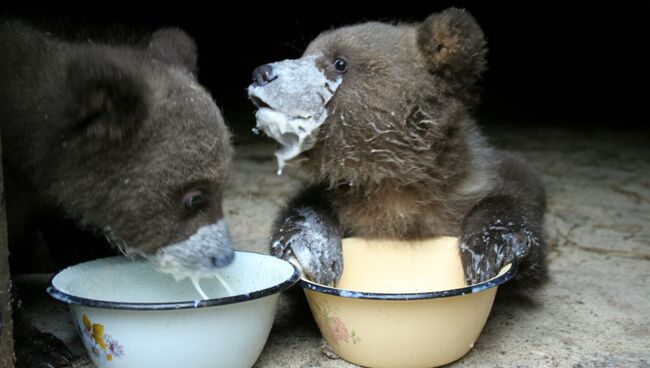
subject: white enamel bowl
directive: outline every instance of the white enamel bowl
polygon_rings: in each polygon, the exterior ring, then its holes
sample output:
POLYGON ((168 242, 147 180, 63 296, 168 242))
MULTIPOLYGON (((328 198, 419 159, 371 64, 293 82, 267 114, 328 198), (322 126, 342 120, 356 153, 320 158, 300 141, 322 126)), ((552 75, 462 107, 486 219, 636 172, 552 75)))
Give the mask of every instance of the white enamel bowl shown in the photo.
POLYGON ((52 280, 47 292, 54 298, 69 304, 75 324, 92 361, 98 367, 132 368, 153 367, 193 368, 210 367, 251 367, 260 355, 272 327, 280 292, 299 281, 299 271, 290 263, 267 255, 238 251, 232 264, 217 270, 234 291, 236 295, 229 295, 216 278, 202 279, 200 285, 211 299, 203 300, 188 279, 177 282, 169 275, 157 272, 148 261, 132 260, 122 257, 112 257, 79 264, 62 270, 52 280))

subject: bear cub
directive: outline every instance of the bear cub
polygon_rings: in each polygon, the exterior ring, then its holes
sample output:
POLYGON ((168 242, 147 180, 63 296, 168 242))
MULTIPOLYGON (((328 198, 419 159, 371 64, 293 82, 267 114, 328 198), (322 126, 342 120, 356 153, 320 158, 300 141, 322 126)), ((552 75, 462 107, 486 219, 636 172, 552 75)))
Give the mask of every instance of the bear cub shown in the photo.
POLYGON ((256 67, 248 90, 250 99, 257 107, 257 128, 278 141, 280 147, 276 153, 281 168, 286 162, 298 164, 307 184, 306 188, 292 199, 277 221, 272 237, 271 253, 279 257, 298 260, 308 277, 323 284, 334 284, 342 273, 341 237, 385 238, 410 240, 445 235, 460 237, 459 247, 467 282, 471 284, 492 278, 504 264, 514 260, 519 264, 518 280, 541 281, 545 274, 543 231, 545 192, 539 176, 524 162, 490 146, 477 128, 471 111, 477 102, 477 83, 486 68, 486 41, 481 29, 470 13, 452 8, 431 15, 421 23, 409 24, 364 23, 324 32, 311 42, 300 59, 282 61, 256 67))
MULTIPOLYGON (((197 56, 194 41, 180 29, 162 29, 135 42, 125 44, 64 40, 20 22, 0 21, 0 123, 11 268, 13 273, 54 271, 66 264, 51 262, 67 251, 53 250, 53 246, 72 248, 72 237, 59 237, 58 242, 43 242, 41 215, 55 212, 78 229, 104 237, 125 254, 146 256, 164 270, 176 272, 209 271, 229 263, 234 255, 222 208, 222 196, 232 159, 230 135, 220 111, 210 95, 197 81, 197 56), (50 262, 49 270, 35 267, 37 254, 50 262)), ((50 337, 21 322, 19 310, 16 325, 16 350, 19 367, 61 366, 70 356, 50 337)), ((92 247, 88 242, 80 242, 82 247, 92 247)), ((75 254, 80 248, 66 252, 75 254)))

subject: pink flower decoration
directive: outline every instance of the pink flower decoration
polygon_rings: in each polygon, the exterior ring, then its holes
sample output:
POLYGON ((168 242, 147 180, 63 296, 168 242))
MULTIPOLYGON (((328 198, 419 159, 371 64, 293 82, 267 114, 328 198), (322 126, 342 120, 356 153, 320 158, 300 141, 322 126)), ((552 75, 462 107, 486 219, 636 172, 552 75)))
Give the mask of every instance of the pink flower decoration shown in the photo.
POLYGON ((114 339, 109 339, 107 345, 107 350, 112 356, 120 358, 124 355, 124 346, 120 345, 118 341, 114 339))
POLYGON ((348 331, 344 323, 338 317, 334 317, 329 320, 328 326, 329 334, 334 340, 338 341, 343 340, 347 341, 350 336, 348 331))

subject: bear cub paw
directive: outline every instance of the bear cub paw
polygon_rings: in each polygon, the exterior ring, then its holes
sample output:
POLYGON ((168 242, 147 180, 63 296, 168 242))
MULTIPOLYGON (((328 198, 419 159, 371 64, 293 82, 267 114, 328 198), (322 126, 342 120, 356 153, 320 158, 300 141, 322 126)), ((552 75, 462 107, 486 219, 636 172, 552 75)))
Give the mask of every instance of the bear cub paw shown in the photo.
POLYGON ((337 226, 318 214, 313 208, 305 207, 292 210, 291 212, 278 227, 271 241, 271 254, 279 258, 291 261, 302 269, 303 274, 309 279, 318 283, 333 286, 341 276, 343 265, 340 234, 337 226))
POLYGON ((492 225, 483 227, 480 231, 465 234, 462 238, 460 246, 461 258, 465 273, 466 282, 470 285, 485 281, 497 275, 502 267, 513 261, 519 262, 527 257, 532 247, 539 242, 532 232, 524 225, 519 225, 512 222, 503 223, 498 221, 492 225))

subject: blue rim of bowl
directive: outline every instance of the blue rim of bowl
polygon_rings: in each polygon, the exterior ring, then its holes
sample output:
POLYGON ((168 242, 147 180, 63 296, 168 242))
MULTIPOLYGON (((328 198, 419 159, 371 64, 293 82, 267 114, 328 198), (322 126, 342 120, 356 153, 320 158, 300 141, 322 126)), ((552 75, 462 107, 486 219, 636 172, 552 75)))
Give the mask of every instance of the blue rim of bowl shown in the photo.
MULTIPOLYGON (((98 308, 128 310, 167 310, 190 309, 231 304, 257 299, 284 291, 297 283, 300 279, 300 272, 295 265, 282 259, 277 259, 289 264, 293 268, 293 272, 291 276, 280 283, 270 287, 253 291, 249 293, 239 294, 227 297, 204 300, 195 300, 175 302, 149 303, 123 302, 117 302, 84 298, 67 293, 57 288, 53 284, 53 280, 61 271, 55 274, 50 280, 49 285, 46 290, 49 295, 56 299, 65 303, 98 308)), ((271 257, 270 255, 254 252, 237 251, 236 253, 243 253, 256 254, 271 257)))
POLYGON ((401 301, 406 300, 416 300, 451 297, 458 296, 480 292, 503 284, 513 278, 517 271, 517 266, 516 261, 513 261, 501 269, 510 266, 510 268, 502 274, 480 283, 461 288, 438 291, 415 293, 383 293, 365 292, 341 289, 320 284, 308 280, 303 277, 300 281, 302 287, 309 290, 320 293, 347 298, 360 299, 383 300, 401 301))

